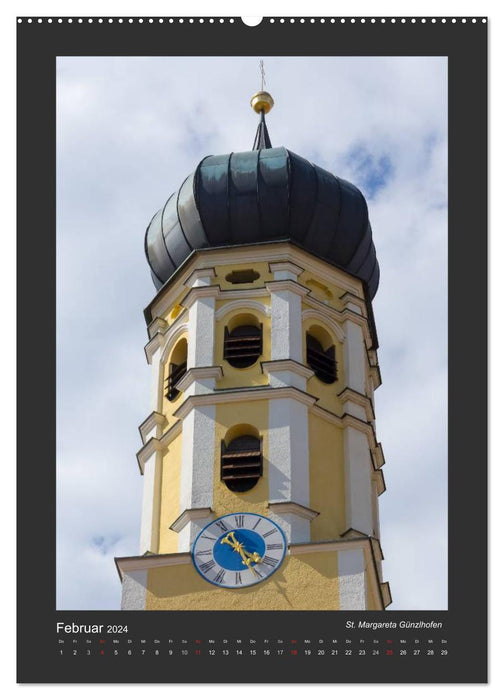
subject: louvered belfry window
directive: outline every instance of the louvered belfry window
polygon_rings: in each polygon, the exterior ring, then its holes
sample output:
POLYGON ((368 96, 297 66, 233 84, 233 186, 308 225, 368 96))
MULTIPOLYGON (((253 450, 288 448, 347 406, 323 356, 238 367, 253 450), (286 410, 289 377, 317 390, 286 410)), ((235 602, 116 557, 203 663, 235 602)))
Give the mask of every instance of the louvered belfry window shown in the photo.
POLYGON ((180 391, 176 389, 176 385, 180 380, 185 373, 187 369, 187 361, 180 364, 170 363, 169 368, 169 374, 166 380, 167 385, 166 396, 170 402, 176 399, 180 393, 180 391))
POLYGON ((250 490, 257 482, 262 475, 262 439, 249 435, 245 435, 236 438, 227 445, 222 440, 221 447, 221 479, 231 491, 242 492, 250 490))
POLYGON ((314 336, 307 334, 306 339, 306 347, 307 363, 315 373, 316 376, 322 381, 329 384, 335 382, 337 377, 337 365, 335 355, 335 346, 333 345, 324 351, 322 345, 314 336))
POLYGON ((224 358, 233 366, 239 368, 244 368, 253 365, 262 353, 262 323, 259 327, 251 325, 242 325, 235 328, 231 331, 226 326, 224 338, 224 358))

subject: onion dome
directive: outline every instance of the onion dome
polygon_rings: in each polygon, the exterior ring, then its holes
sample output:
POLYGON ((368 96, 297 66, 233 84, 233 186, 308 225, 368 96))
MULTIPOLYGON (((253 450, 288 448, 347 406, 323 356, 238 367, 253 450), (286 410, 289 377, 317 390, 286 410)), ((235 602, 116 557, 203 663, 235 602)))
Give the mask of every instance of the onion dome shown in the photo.
POLYGON ((252 151, 207 156, 199 163, 196 169, 169 198, 163 208, 155 214, 146 231, 145 248, 155 285, 158 290, 194 250, 288 241, 360 279, 366 284, 369 297, 373 298, 378 287, 379 272, 365 198, 355 186, 283 147, 272 147, 265 120, 265 114, 274 105, 270 94, 262 91, 252 97, 251 104, 261 116, 252 151))

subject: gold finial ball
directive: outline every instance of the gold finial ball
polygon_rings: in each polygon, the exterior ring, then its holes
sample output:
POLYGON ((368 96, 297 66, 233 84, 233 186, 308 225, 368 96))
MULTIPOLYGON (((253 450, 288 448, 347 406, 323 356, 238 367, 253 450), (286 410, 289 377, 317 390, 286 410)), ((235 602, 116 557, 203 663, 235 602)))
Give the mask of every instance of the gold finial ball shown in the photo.
POLYGON ((274 105, 274 101, 271 95, 267 92, 263 91, 259 91, 252 96, 250 103, 252 107, 256 113, 260 113, 262 111, 266 114, 272 109, 274 105))

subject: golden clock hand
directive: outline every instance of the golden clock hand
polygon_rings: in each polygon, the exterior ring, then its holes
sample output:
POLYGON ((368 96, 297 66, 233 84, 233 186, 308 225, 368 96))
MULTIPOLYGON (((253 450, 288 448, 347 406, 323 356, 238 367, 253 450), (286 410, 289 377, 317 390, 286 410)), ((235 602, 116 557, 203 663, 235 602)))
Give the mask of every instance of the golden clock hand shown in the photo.
POLYGON ((256 552, 251 553, 244 549, 243 550, 244 554, 248 557, 250 561, 254 561, 255 563, 259 563, 263 560, 262 559, 258 553, 256 552))
POLYGON ((233 550, 238 552, 240 555, 244 564, 251 570, 253 570, 250 562, 259 563, 263 560, 262 559, 257 552, 251 553, 244 549, 243 543, 238 542, 234 534, 234 531, 231 531, 221 540, 221 544, 227 544, 232 546, 233 550))

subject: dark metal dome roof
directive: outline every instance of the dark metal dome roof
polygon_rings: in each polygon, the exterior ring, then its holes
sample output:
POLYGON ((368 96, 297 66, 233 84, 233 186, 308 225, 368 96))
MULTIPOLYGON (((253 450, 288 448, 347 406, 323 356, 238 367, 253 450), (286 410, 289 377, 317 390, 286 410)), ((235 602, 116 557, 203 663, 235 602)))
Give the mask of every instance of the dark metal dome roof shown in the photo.
POLYGON ((373 298, 378 287, 379 270, 364 196, 356 187, 282 147, 266 149, 206 157, 153 218, 146 231, 145 248, 155 285, 158 290, 183 262, 193 250, 225 246, 251 244, 288 240, 326 261, 363 280, 367 285, 369 296, 373 298))

